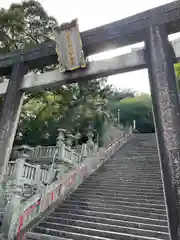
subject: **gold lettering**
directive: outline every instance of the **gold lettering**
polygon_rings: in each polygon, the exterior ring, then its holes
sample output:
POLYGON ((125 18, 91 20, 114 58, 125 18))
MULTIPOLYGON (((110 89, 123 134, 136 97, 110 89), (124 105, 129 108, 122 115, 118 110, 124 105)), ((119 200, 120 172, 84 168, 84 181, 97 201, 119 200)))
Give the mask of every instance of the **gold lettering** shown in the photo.
POLYGON ((66 32, 66 37, 68 48, 68 56, 70 61, 73 66, 75 62, 75 61, 73 48, 71 38, 71 33, 68 29, 66 32))

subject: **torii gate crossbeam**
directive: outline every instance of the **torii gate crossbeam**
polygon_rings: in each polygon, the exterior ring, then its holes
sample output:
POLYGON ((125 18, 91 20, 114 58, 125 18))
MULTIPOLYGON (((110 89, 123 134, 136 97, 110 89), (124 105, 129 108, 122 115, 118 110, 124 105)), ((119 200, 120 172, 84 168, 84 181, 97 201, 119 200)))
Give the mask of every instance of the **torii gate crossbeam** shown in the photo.
MULTIPOLYGON (((82 42, 84 51, 86 56, 87 56, 110 49, 119 47, 123 47, 129 45, 139 42, 144 41, 145 33, 145 29, 154 24, 166 24, 168 34, 174 33, 178 32, 180 27, 180 1, 175 1, 168 4, 128 17, 124 19, 101 26, 81 33, 82 42)), ((16 63, 17 59, 18 58, 25 62, 29 69, 41 68, 47 65, 58 63, 57 56, 55 49, 55 41, 47 41, 47 42, 39 44, 31 49, 28 49, 17 51, 0 56, 0 75, 9 75, 12 69, 13 64, 16 63)))

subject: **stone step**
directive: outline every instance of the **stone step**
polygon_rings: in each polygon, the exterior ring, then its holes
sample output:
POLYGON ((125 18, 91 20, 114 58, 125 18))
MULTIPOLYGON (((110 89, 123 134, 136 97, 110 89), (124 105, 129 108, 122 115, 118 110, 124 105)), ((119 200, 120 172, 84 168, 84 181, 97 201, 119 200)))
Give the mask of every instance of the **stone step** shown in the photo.
MULTIPOLYGON (((99 174, 100 172, 103 176, 105 174, 112 173, 121 175, 122 173, 124 177, 125 176, 136 174, 139 173, 140 175, 138 176, 143 176, 147 177, 151 176, 155 176, 157 177, 156 173, 157 174, 160 175, 160 171, 159 171, 155 173, 150 172, 146 171, 145 172, 143 168, 141 169, 135 169, 131 171, 131 168, 118 169, 118 167, 115 171, 115 169, 108 169, 108 171, 106 168, 102 169, 101 168, 101 172, 100 170, 91 175, 91 176, 95 176, 99 174)), ((155 171, 150 169, 149 171, 155 171)))
POLYGON ((88 180, 89 183, 95 183, 93 184, 98 183, 96 184, 100 183, 111 184, 117 184, 115 185, 120 184, 118 185, 123 184, 127 184, 133 186, 144 186, 148 187, 150 186, 154 187, 154 186, 158 188, 163 186, 161 181, 156 182, 144 181, 139 181, 135 180, 133 181, 131 180, 127 181, 129 180, 118 179, 114 180, 108 179, 104 179, 100 180, 100 179, 89 178, 89 179, 85 181, 85 184, 88 180))
POLYGON ((156 237, 160 238, 167 239, 169 238, 169 234, 165 232, 159 232, 151 230, 140 229, 129 227, 124 227, 117 225, 112 225, 94 222, 90 222, 79 220, 74 220, 59 218, 54 219, 54 218, 49 217, 49 218, 44 220, 44 221, 41 223, 49 225, 49 229, 52 223, 53 224, 57 224, 57 227, 59 224, 60 229, 62 226, 64 231, 65 230, 64 227, 67 226, 73 226, 82 228, 87 229, 87 225, 88 227, 87 235, 88 234, 94 235, 93 234, 92 232, 95 228, 96 230, 107 231, 108 228, 108 231, 120 234, 121 233, 137 235, 144 236, 152 237, 156 237))
POLYGON ((72 194, 80 197, 87 196, 94 196, 110 198, 123 199, 128 198, 126 199, 131 199, 133 198, 135 200, 149 201, 149 203, 155 201, 159 201, 164 202, 164 197, 162 196, 147 196, 143 195, 129 194, 123 194, 125 195, 118 193, 120 194, 109 194, 105 192, 96 192, 95 190, 91 190, 81 191, 78 190, 72 194))
POLYGON ((95 187, 91 189, 83 188, 84 187, 79 187, 76 192, 82 192, 82 193, 87 191, 90 192, 95 192, 95 191, 99 193, 99 192, 103 193, 107 193, 107 195, 119 194, 122 195, 131 195, 146 196, 150 197, 155 196, 153 197, 159 196, 164 198, 164 194, 162 190, 160 191, 153 191, 149 192, 144 189, 145 190, 138 189, 140 190, 134 190, 130 189, 130 191, 128 188, 123 190, 122 188, 121 190, 116 188, 112 189, 111 188, 95 187))
POLYGON ((127 192, 131 191, 132 192, 141 193, 145 193, 149 194, 156 193, 162 194, 163 192, 163 188, 161 187, 160 189, 152 188, 150 189, 146 187, 147 188, 143 188, 139 187, 138 186, 133 188, 129 186, 128 187, 126 186, 120 185, 116 186, 112 185, 99 185, 95 184, 97 185, 87 184, 82 184, 77 188, 80 189, 84 189, 84 190, 88 188, 88 187, 92 187, 92 188, 97 190, 97 191, 101 189, 101 190, 105 190, 111 192, 115 191, 124 192, 124 193, 127 192))
POLYGON ((101 174, 101 178, 103 179, 105 178, 106 180, 106 178, 114 180, 121 178, 125 180, 126 178, 128 181, 129 177, 130 179, 133 178, 140 180, 138 181, 146 179, 147 180, 152 181, 153 178, 153 182, 156 181, 161 181, 161 175, 157 176, 156 177, 152 175, 141 175, 143 174, 136 172, 138 173, 128 174, 130 173, 126 174, 117 172, 118 173, 108 172, 104 173, 100 172, 102 173, 96 173, 90 177, 95 179, 100 177, 99 175, 101 174))
POLYGON ((61 218, 66 219, 81 220, 87 222, 88 225, 88 222, 94 222, 107 224, 112 225, 116 225, 120 226, 136 228, 140 229, 153 230, 155 231, 168 233, 168 229, 167 226, 166 226, 155 224, 140 223, 136 221, 130 221, 132 220, 127 221, 125 220, 121 220, 106 218, 101 217, 97 216, 91 216, 80 214, 82 215, 71 213, 65 213, 57 212, 53 212, 50 217, 51 218, 57 218, 55 219, 61 218))
POLYGON ((140 172, 142 174, 146 174, 144 173, 154 175, 157 173, 160 173, 160 169, 156 166, 149 168, 146 167, 148 166, 141 166, 141 167, 139 166, 136 164, 129 163, 128 165, 128 163, 123 165, 117 164, 119 165, 115 164, 110 167, 110 166, 103 165, 105 166, 103 166, 94 173, 93 174, 93 175, 99 172, 103 172, 103 170, 111 172, 112 171, 116 172, 117 174, 117 170, 120 171, 124 172, 126 170, 133 173, 134 172, 140 172), (157 172, 149 172, 149 170, 152 170, 157 172), (137 165, 139 167, 137 169, 137 165), (136 168, 134 168, 135 166, 136 166, 136 168), (143 172, 144 171, 146 172, 143 172))
POLYGON ((119 168, 135 166, 137 166, 137 169, 143 169, 141 168, 147 169, 145 170, 151 169, 155 170, 159 172, 160 167, 160 163, 156 161, 158 160, 157 159, 153 161, 151 161, 147 159, 143 159, 140 161, 138 162, 131 159, 133 158, 128 158, 127 160, 123 159, 122 162, 118 159, 114 159, 114 161, 109 162, 107 161, 104 166, 108 166, 111 165, 112 167, 117 166, 119 168))
MULTIPOLYGON (((36 237, 36 233, 37 234, 40 236, 47 236, 51 237, 47 240, 59 240, 63 239, 70 240, 114 240, 110 238, 102 238, 98 236, 91 236, 78 233, 69 232, 56 230, 52 229, 47 229, 39 227, 35 227, 32 231, 33 237, 36 237)), ((32 238, 29 238, 29 237, 31 233, 27 233, 27 239, 32 239, 32 238)), ((34 239, 32 240, 37 240, 41 239, 43 240, 43 238, 33 238, 34 239)))
POLYGON ((150 174, 151 175, 156 175, 158 172, 160 175, 160 169, 150 168, 146 169, 148 168, 142 166, 138 168, 133 169, 135 168, 132 167, 137 166, 136 164, 132 164, 130 165, 127 164, 122 166, 118 165, 112 165, 112 168, 109 168, 111 167, 105 165, 103 166, 94 173, 91 175, 98 174, 96 173, 101 172, 102 174, 103 170, 105 173, 105 171, 110 172, 117 172, 115 173, 121 172, 125 174, 127 170, 127 173, 136 173, 138 172, 145 175, 145 176, 150 174), (156 172, 148 172, 152 170, 155 171, 156 169, 156 172))
POLYGON ((103 183, 97 183, 86 181, 85 181, 79 186, 81 187, 88 188, 88 187, 92 188, 96 187, 100 188, 117 189, 120 191, 127 190, 127 191, 132 190, 137 191, 135 190, 151 192, 156 191, 163 191, 163 189, 162 184, 156 187, 157 186, 150 186, 137 184, 132 186, 131 184, 122 184, 122 182, 118 183, 108 183, 101 182, 103 183))
POLYGON ((102 195, 106 197, 107 196, 108 196, 126 197, 127 195, 127 197, 138 198, 136 197, 143 199, 151 199, 164 200, 164 196, 162 192, 162 194, 153 194, 155 193, 149 194, 145 192, 144 193, 134 192, 134 193, 130 191, 129 192, 111 191, 106 191, 106 189, 101 189, 103 188, 96 190, 98 189, 82 189, 78 188, 76 191, 77 194, 88 194, 90 193, 94 195, 102 195))
POLYGON ((95 176, 99 174, 102 174, 103 177, 105 174, 114 174, 119 176, 123 176, 126 177, 130 175, 132 176, 138 174, 141 176, 148 177, 152 177, 159 176, 157 177, 161 176, 160 172, 153 173, 153 174, 148 171, 155 171, 153 170, 144 171, 143 169, 139 170, 137 169, 133 171, 131 171, 131 169, 124 168, 123 170, 122 168, 120 169, 112 170, 114 169, 108 170, 104 169, 95 173, 92 175, 90 176, 95 176))
MULTIPOLYGON (((104 178, 110 178, 110 176, 113 176, 113 178, 121 178, 126 179, 137 178, 138 180, 143 179, 143 180, 145 179, 149 179, 149 180, 153 179, 154 180, 161 181, 161 175, 159 174, 158 178, 156 175, 156 177, 152 175, 146 175, 148 174, 142 175, 143 174, 136 172, 138 173, 126 173, 128 174, 121 172, 123 173, 119 172, 118 173, 112 172, 107 172, 107 171, 104 173, 101 172, 101 177, 104 178)), ((95 173, 97 174, 91 175, 92 179, 94 177, 99 177, 99 173, 95 173)))
POLYGON ((129 200, 130 201, 124 200, 125 201, 121 200, 114 199, 108 198, 110 199, 104 198, 100 198, 96 196, 92 197, 86 197, 86 196, 79 198, 79 199, 72 196, 72 195, 66 200, 74 201, 89 202, 87 201, 93 202, 97 202, 102 204, 105 203, 110 203, 114 204, 130 206, 134 206, 147 207, 157 209, 166 209, 164 203, 160 204, 155 203, 143 202, 137 201, 133 201, 133 199, 129 200))
POLYGON ((62 207, 55 211, 60 211, 65 209, 72 210, 88 210, 98 212, 113 213, 118 214, 122 214, 126 215, 127 214, 132 216, 136 216, 150 218, 164 220, 166 221, 167 219, 166 214, 155 213, 149 212, 151 211, 147 212, 148 211, 144 212, 143 210, 137 209, 121 209, 109 207, 89 205, 87 207, 87 205, 85 206, 80 204, 78 205, 74 204, 64 203, 62 207))
POLYGON ((108 169, 110 167, 104 167, 104 168, 98 171, 91 175, 97 175, 100 171, 100 174, 101 172, 102 174, 104 169, 104 173, 113 173, 117 174, 118 173, 126 175, 129 174, 133 174, 140 173, 141 175, 148 176, 156 176, 156 174, 160 174, 160 171, 152 172, 154 173, 148 172, 153 170, 154 171, 153 169, 149 169, 147 170, 143 168, 139 169, 132 169, 131 171, 131 167, 126 167, 122 168, 121 166, 121 168, 119 167, 108 169))
POLYGON ((161 239, 165 239, 167 238, 149 237, 142 236, 136 235, 119 233, 115 232, 98 230, 94 229, 90 229, 85 227, 70 226, 57 224, 51 223, 43 223, 39 225, 41 226, 35 228, 38 232, 45 233, 49 233, 54 236, 62 237, 66 237, 71 238, 74 240, 78 239, 79 240, 84 239, 82 240, 90 239, 94 239, 91 237, 98 237, 98 239, 118 239, 127 240, 132 239, 139 240, 143 238, 143 239, 154 240, 161 239))
POLYGON ((102 211, 85 210, 81 209, 70 209, 61 207, 60 209, 55 209, 55 212, 66 213, 71 213, 83 215, 95 216, 99 217, 115 219, 119 220, 134 221, 142 223, 155 224, 160 225, 167 226, 167 220, 165 219, 156 219, 152 217, 144 217, 127 214, 115 213, 107 212, 102 210, 102 211))
POLYGON ((93 206, 98 207, 100 206, 105 208, 109 208, 118 209, 119 211, 128 210, 138 211, 146 213, 151 212, 151 213, 160 214, 166 215, 166 210, 164 206, 163 206, 162 210, 161 208, 157 209, 150 206, 150 208, 148 205, 144 206, 140 205, 141 206, 135 205, 128 205, 125 203, 123 204, 122 202, 118 203, 103 201, 105 202, 91 201, 87 201, 81 200, 83 201, 77 200, 73 200, 69 199, 69 200, 67 199, 64 204, 74 204, 78 205, 91 207, 93 206))
POLYGON ((90 176, 89 178, 95 180, 100 180, 98 179, 107 180, 107 179, 113 181, 119 180, 119 178, 121 178, 127 181, 129 180, 129 177, 133 177, 138 179, 135 181, 140 181, 138 182, 144 181, 148 182, 153 183, 160 181, 162 181, 161 175, 160 175, 155 178, 151 178, 150 176, 145 176, 147 175, 143 176, 143 174, 141 177, 141 173, 131 174, 133 175, 129 174, 125 175, 121 174, 118 174, 118 171, 115 176, 111 173, 106 173, 106 175, 103 175, 105 174, 101 172, 90 176), (101 175, 102 173, 102 177, 101 175))
MULTIPOLYGON (((139 169, 133 170, 131 172, 131 168, 117 169, 116 171, 111 169, 108 170, 104 168, 103 170, 102 168, 100 172, 100 170, 91 175, 91 177, 97 176, 101 174, 102 174, 102 177, 107 176, 115 177, 113 176, 115 175, 118 176, 124 177, 126 178, 130 176, 138 176, 140 179, 143 178, 155 177, 155 179, 161 179, 161 175, 160 172, 153 173, 151 172, 155 170, 149 170, 149 172, 145 172, 143 169, 139 169), (113 175, 110 174, 115 174, 113 175)), ((132 168, 135 168, 133 165, 132 168)))
POLYGON ((115 240, 169 240, 168 224, 167 220, 162 181, 160 171, 160 167, 155 139, 153 134, 138 134, 131 139, 120 151, 118 151, 102 166, 80 185, 75 192, 68 196, 62 205, 57 208, 48 216, 44 219, 27 235, 26 239, 39 240, 39 239, 52 240, 70 239, 73 240, 115 240))
POLYGON ((136 197, 138 198, 122 197, 112 196, 108 196, 98 195, 98 193, 94 195, 92 194, 87 194, 85 195, 76 193, 75 191, 71 196, 71 199, 75 199, 75 200, 79 199, 90 198, 97 198, 104 199, 104 198, 112 200, 112 201, 116 200, 120 201, 120 200, 124 201, 135 202, 143 203, 156 204, 164 204, 164 199, 162 200, 157 200, 151 199, 153 200, 147 199, 143 199, 136 197))
MULTIPOLYGON (((105 163, 105 164, 109 164, 111 162, 113 166, 113 164, 119 162, 119 164, 134 163, 139 163, 146 165, 144 164, 145 162, 149 163, 152 163, 152 165, 149 165, 150 168, 153 166, 160 166, 160 162, 158 156, 159 155, 154 154, 150 154, 149 156, 145 154, 138 154, 138 156, 134 154, 130 154, 124 153, 124 155, 121 151, 121 153, 118 153, 118 155, 115 155, 110 159, 106 162, 105 163)), ((139 165, 139 166, 143 167, 140 165, 139 165)))
MULTIPOLYGON (((128 151, 128 154, 124 152, 124 155, 122 152, 121 155, 122 158, 121 159, 125 158, 124 157, 128 159, 124 159, 126 160, 130 160, 129 158, 132 158, 132 161, 137 162, 144 161, 142 160, 146 159, 153 162, 154 160, 155 162, 155 159, 159 160, 157 155, 155 154, 147 154, 146 152, 137 154, 134 153, 136 152, 129 153, 128 151)), ((113 158, 116 159, 116 158, 117 157, 113 158)), ((155 164, 157 164, 156 162, 155 164)))
POLYGON ((135 150, 137 149, 133 149, 132 151, 128 150, 128 154, 125 150, 123 153, 121 151, 121 155, 124 156, 128 157, 131 156, 135 158, 136 156, 136 159, 134 160, 138 161, 142 160, 137 158, 139 157, 143 157, 146 158, 150 157, 148 158, 152 157, 156 159, 157 159, 158 153, 157 151, 153 150, 152 149, 152 153, 148 150, 147 149, 144 151, 140 151, 139 149, 135 150))
MULTIPOLYGON (((25 239, 26 240, 68 240, 67 238, 57 237, 44 234, 35 232, 36 233, 32 232, 30 232, 26 234, 25 239)), ((68 239, 71 240, 73 239, 68 239)))
POLYGON ((100 173, 104 174, 109 172, 109 173, 113 172, 117 174, 119 173, 122 174, 127 174, 125 175, 139 173, 139 176, 143 175, 146 176, 150 175, 152 176, 156 176, 156 174, 160 175, 160 170, 159 166, 156 166, 152 168, 148 168, 147 170, 146 166, 142 166, 137 168, 138 165, 141 165, 139 164, 134 164, 128 163, 124 165, 118 165, 116 168, 116 165, 112 166, 113 167, 112 170, 110 166, 101 166, 103 167, 97 170, 99 171, 94 172, 92 175, 92 176, 97 174, 100 173))

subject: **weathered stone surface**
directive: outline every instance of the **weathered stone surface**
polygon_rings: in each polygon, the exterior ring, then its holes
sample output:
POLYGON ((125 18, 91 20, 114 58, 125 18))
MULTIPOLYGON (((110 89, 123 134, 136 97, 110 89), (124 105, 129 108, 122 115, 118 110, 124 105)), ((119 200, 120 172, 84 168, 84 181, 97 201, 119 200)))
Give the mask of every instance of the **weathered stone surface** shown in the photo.
POLYGON ((7 165, 11 152, 16 131, 17 128, 20 115, 23 102, 23 98, 24 94, 20 89, 24 75, 27 73, 27 67, 20 63, 21 64, 16 64, 13 68, 13 69, 4 100, 0 119, 0 182, 2 178, 6 171, 7 165))
POLYGON ((180 167, 180 106, 177 92, 177 88, 172 56, 172 50, 169 45, 167 32, 164 25, 158 26, 156 25, 149 28, 147 32, 147 40, 146 44, 147 50, 147 60, 149 63, 149 74, 153 105, 154 117, 155 121, 161 166, 161 169, 163 177, 167 206, 171 234, 172 240, 180 239, 178 235, 178 230, 180 222, 180 177, 179 173, 180 167))

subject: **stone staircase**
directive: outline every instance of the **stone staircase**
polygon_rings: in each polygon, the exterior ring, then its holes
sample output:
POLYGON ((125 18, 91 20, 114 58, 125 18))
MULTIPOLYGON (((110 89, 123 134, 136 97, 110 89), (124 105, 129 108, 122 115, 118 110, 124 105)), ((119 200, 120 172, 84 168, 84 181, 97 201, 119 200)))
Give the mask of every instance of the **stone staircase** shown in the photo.
POLYGON ((63 204, 54 210, 51 214, 36 225, 31 231, 26 234, 25 239, 30 239, 37 240, 41 239, 56 240, 68 239, 79 240, 91 240, 95 239, 102 240, 123 239, 121 240, 165 239, 169 239, 168 227, 162 182, 160 174, 160 169, 156 144, 155 134, 136 134, 130 141, 93 174, 73 193, 65 200, 63 204))

